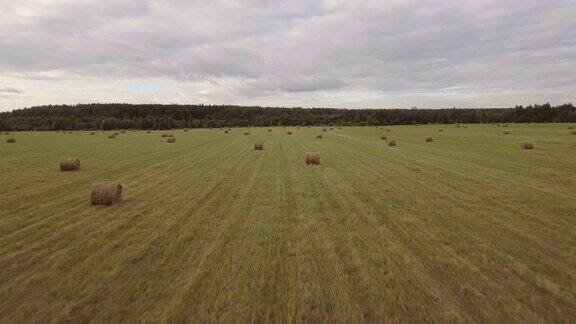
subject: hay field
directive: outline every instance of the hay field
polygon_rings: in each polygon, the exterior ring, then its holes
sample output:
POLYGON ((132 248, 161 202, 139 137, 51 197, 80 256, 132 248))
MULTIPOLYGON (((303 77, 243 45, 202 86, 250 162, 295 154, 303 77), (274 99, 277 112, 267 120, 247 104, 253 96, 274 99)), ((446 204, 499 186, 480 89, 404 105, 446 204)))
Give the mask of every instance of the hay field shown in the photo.
POLYGON ((128 321, 171 322, 185 320, 200 322, 356 322, 361 321, 576 322, 576 139, 563 124, 538 125, 509 125, 510 135, 503 135, 504 128, 491 125, 472 125, 467 128, 443 125, 335 128, 322 133, 322 128, 251 128, 247 137, 244 129, 175 131, 176 142, 169 145, 159 132, 127 132, 108 140, 109 132, 58 134, 53 132, 15 133, 0 136, 0 323, 33 322, 111 322, 128 321), (90 185, 106 180, 124 183, 123 202, 111 207, 90 206, 90 185), (59 161, 67 157, 81 158, 80 171, 60 172, 59 161), (307 153, 320 152, 320 165, 306 165, 305 158, 307 153), (534 142, 534 150, 522 150, 519 145, 525 140, 534 142), (397 147, 388 146, 381 136, 396 140, 397 147), (256 142, 264 143, 264 151, 253 150, 256 142), (5 143, 8 136, 16 137, 16 143, 5 143))

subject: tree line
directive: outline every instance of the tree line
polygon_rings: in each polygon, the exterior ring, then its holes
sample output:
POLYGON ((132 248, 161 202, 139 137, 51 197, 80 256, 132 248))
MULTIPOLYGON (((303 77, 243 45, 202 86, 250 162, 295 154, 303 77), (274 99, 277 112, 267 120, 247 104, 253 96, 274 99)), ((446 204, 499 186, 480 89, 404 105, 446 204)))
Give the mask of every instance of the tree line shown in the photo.
POLYGON ((384 125, 475 123, 511 123, 576 122, 576 107, 570 103, 556 106, 548 104, 502 108, 396 109, 283 108, 227 105, 125 104, 94 104, 37 106, 0 113, 0 131, 58 130, 133 129, 153 129, 268 126, 345 125, 355 126, 384 125))

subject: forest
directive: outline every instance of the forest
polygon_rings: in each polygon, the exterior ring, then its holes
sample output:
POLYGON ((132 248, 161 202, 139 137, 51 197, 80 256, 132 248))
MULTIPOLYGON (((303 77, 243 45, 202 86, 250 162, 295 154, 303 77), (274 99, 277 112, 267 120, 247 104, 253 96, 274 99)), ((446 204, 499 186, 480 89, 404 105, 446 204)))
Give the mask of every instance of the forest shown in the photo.
POLYGON ((439 124, 468 123, 553 123, 576 122, 576 107, 571 103, 555 106, 549 104, 500 108, 398 109, 347 109, 325 108, 284 108, 249 106, 223 105, 133 104, 111 103, 107 104, 96 103, 92 104, 38 106, 0 113, 0 131, 22 131, 120 129, 158 129, 266 126, 347 125, 353 126, 382 125, 439 124))

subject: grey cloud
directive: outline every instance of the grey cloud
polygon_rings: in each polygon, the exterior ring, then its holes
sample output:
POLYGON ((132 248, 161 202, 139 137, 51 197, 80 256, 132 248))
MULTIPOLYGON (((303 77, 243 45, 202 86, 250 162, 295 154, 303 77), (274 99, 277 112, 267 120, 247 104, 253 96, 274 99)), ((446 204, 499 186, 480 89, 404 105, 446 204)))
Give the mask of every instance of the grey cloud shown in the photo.
MULTIPOLYGON (((435 106, 452 106, 464 101, 460 94, 469 90, 469 95, 483 94, 501 102, 511 101, 517 96, 543 101, 563 100, 576 92, 576 76, 570 72, 576 70, 576 21, 571 17, 576 10, 576 2, 568 0, 543 1, 539 0, 409 1, 308 1, 253 0, 245 1, 223 0, 202 2, 178 0, 142 1, 138 0, 122 1, 107 0, 38 2, 31 0, 8 0, 0 5, 0 72, 30 77, 37 73, 57 70, 77 78, 162 78, 187 82, 226 79, 236 79, 235 87, 222 89, 222 95, 240 100, 254 96, 295 96, 296 101, 301 93, 322 91, 335 93, 370 92, 376 97, 403 98, 408 92, 429 101, 435 106)), ((341 102, 354 102, 353 98, 334 95, 341 102)))
POLYGON ((11 94, 22 93, 22 91, 18 89, 10 87, 0 87, 0 93, 6 93, 11 94))

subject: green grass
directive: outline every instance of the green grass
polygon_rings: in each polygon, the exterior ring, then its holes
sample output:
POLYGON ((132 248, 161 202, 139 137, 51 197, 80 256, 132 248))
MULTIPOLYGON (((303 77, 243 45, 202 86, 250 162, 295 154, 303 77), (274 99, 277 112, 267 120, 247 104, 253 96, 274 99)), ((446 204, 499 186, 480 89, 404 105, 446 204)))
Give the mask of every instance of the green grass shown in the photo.
POLYGON ((110 141, 105 133, 76 132, 72 135, 40 132, 11 134, 17 139, 15 144, 5 144, 6 134, 0 140, 0 322, 111 322, 126 321, 265 322, 447 321, 470 322, 575 322, 576 314, 576 136, 569 134, 565 124, 510 125, 511 135, 502 135, 503 128, 490 125, 473 125, 465 129, 452 126, 394 126, 389 133, 373 127, 346 127, 327 131, 322 139, 314 138, 321 128, 275 128, 272 133, 254 127, 248 137, 240 128, 226 134, 218 130, 176 131, 176 144, 167 144, 159 133, 127 132, 110 141), (89 190, 92 182, 116 179, 124 183, 124 202, 111 207, 89 206, 89 190), (80 172, 60 173, 58 167, 61 157, 78 156, 83 164, 80 172), (304 159, 307 152, 320 152, 320 166, 306 165, 304 159), (534 141, 535 150, 521 150, 520 142, 526 139, 534 141), (398 147, 386 147, 381 134, 397 140, 398 147), (253 143, 262 141, 266 149, 254 152, 253 143), (424 143, 427 135, 434 136, 434 143, 424 143))

